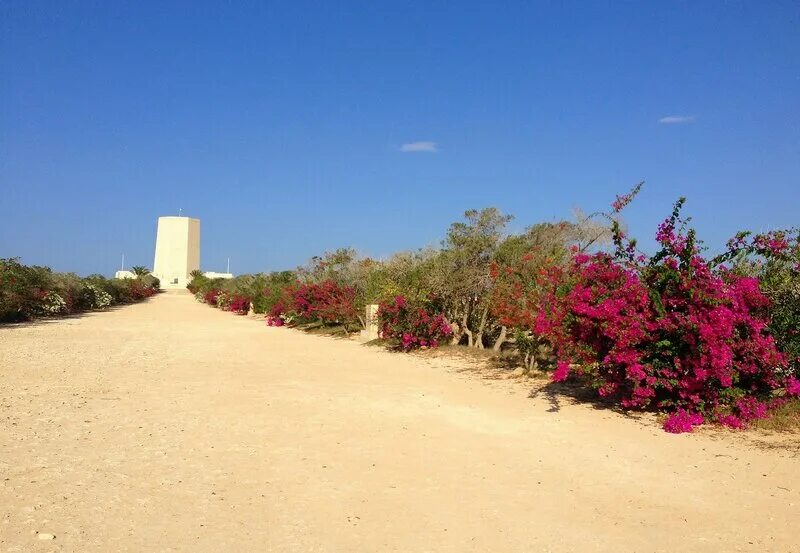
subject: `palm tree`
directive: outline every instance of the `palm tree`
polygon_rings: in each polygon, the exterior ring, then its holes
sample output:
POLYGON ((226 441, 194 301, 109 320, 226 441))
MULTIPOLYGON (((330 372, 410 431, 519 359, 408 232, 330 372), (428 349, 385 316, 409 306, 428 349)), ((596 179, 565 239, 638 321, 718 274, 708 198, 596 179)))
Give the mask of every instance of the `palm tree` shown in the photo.
POLYGON ((150 273, 149 269, 143 266, 134 266, 129 270, 138 278, 140 278, 150 274, 150 273))

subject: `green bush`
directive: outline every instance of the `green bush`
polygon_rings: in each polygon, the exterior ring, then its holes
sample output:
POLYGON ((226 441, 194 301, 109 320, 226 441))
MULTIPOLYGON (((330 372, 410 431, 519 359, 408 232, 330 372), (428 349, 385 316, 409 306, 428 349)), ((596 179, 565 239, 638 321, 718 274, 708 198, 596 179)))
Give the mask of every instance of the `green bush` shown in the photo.
POLYGON ((56 273, 45 267, 23 265, 17 258, 0 259, 0 322, 12 322, 29 320, 36 317, 65 315, 96 309, 101 309, 111 305, 129 303, 150 297, 159 290, 159 280, 150 274, 134 279, 108 279, 100 275, 95 274, 82 278, 73 273, 56 273))
POLYGON ((28 319, 36 315, 39 310, 40 303, 44 296, 53 284, 52 273, 48 268, 22 265, 16 257, 9 259, 0 259, 0 321, 18 321, 28 319))
POLYGON ((256 293, 252 295, 253 309, 255 313, 262 314, 269 313, 275 305, 284 300, 284 290, 295 283, 297 279, 297 274, 293 271, 281 271, 266 275, 264 284, 256 293))

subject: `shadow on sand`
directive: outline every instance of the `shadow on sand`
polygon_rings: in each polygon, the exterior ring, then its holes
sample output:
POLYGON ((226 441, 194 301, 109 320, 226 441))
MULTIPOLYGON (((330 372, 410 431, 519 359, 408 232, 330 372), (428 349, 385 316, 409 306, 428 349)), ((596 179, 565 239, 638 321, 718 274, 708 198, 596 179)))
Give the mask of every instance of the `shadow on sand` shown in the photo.
POLYGON ((0 332, 11 329, 20 328, 42 326, 67 321, 80 319, 89 316, 112 312, 134 305, 143 304, 149 301, 152 298, 146 298, 141 301, 133 303, 110 306, 105 308, 50 317, 40 317, 24 321, 10 322, 6 322, 0 321, 0 332))

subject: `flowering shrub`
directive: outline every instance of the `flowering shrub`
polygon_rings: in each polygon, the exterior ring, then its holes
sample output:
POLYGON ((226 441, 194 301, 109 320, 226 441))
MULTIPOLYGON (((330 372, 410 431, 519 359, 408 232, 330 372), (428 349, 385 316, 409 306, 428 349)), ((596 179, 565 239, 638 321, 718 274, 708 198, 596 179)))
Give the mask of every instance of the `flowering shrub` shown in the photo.
POLYGON ((327 323, 338 323, 346 326, 356 320, 358 315, 355 306, 355 291, 351 288, 341 286, 333 281, 329 280, 319 283, 309 283, 298 286, 293 292, 293 309, 299 317, 308 320, 320 320, 327 323))
POLYGON ((505 340, 510 328, 516 350, 522 355, 525 368, 529 370, 537 366, 540 343, 537 336, 532 332, 538 310, 540 287, 539 280, 539 272, 546 270, 538 263, 534 262, 535 256, 528 253, 512 265, 493 263, 490 269, 490 276, 494 285, 490 298, 490 312, 501 327, 501 331, 495 343, 494 349, 499 350, 505 340))
POLYGON ((275 318, 281 317, 287 314, 289 310, 290 300, 280 299, 273 304, 270 308, 268 312, 268 316, 275 318))
POLYGON ((206 292, 203 297, 205 303, 214 307, 217 307, 217 303, 218 297, 221 291, 217 289, 213 289, 206 292))
POLYGON ((698 413, 689 412, 683 409, 680 409, 665 419, 663 427, 666 432, 675 433, 691 432, 694 426, 701 425, 704 421, 703 416, 698 413))
POLYGON ((719 262, 732 261, 736 272, 759 278, 760 288, 770 301, 768 309, 770 333, 774 336, 779 349, 787 355, 787 364, 790 372, 800 377, 800 232, 794 229, 757 234, 741 231, 728 244, 728 251, 717 258, 719 262))
POLYGON ((398 296, 390 303, 380 305, 378 312, 382 337, 396 342, 400 348, 406 351, 421 347, 437 347, 441 342, 452 334, 451 326, 447 320, 442 314, 434 312, 431 304, 420 306, 412 306, 407 303, 404 297, 398 296))
POLYGON ((500 331, 494 342, 493 349, 499 351, 510 335, 513 341, 513 346, 522 357, 523 365, 529 370, 537 367, 539 362, 547 356, 546 344, 532 331, 538 312, 544 277, 552 267, 561 266, 569 260, 570 252, 564 243, 575 229, 566 222, 552 224, 546 223, 531 226, 523 237, 511 238, 503 243, 490 267, 489 274, 492 284, 489 300, 489 312, 500 327, 500 331))
POLYGON ((800 398, 800 380, 794 377, 788 377, 786 383, 786 387, 785 391, 788 396, 792 396, 800 398))
POLYGON ((532 252, 523 256, 519 262, 512 266, 493 263, 490 267, 490 276, 494 284, 491 294, 491 312, 501 325, 512 328, 532 328, 535 321, 538 304, 538 295, 539 289, 536 285, 537 277, 542 267, 532 252))
POLYGON ((232 312, 241 315, 247 315, 250 309, 250 298, 243 296, 237 295, 232 297, 228 305, 227 309, 232 312))
POLYGON ((681 199, 670 217, 661 224, 656 237, 662 249, 651 258, 635 253, 635 242, 627 241, 617 225, 615 229, 616 254, 576 255, 570 267, 551 273, 552 282, 536 321, 536 331, 548 338, 560 360, 553 379, 562 380, 572 373, 584 374, 601 395, 618 400, 625 408, 655 408, 676 412, 665 423, 666 431, 687 431, 703 421, 704 416, 734 426, 766 415, 766 407, 757 400, 785 384, 780 376, 785 360, 768 331, 768 319, 763 315, 770 302, 760 291, 757 279, 736 275, 723 268, 716 271, 700 256, 693 231, 684 231, 684 222, 680 217, 681 199))
POLYGON ((277 327, 285 325, 284 319, 279 316, 268 315, 265 320, 267 326, 273 326, 277 327))
POLYGON ((248 315, 251 304, 251 299, 247 296, 241 294, 237 294, 216 288, 210 288, 204 292, 197 286, 195 286, 196 291, 193 296, 198 300, 207 304, 225 311, 229 311, 241 315, 248 315))
POLYGON ((281 286, 277 286, 265 289, 262 296, 268 300, 262 303, 262 304, 269 318, 281 320, 281 324, 272 326, 280 326, 285 323, 294 303, 295 291, 296 287, 295 282, 281 286))
POLYGON ((264 291, 264 296, 271 299, 267 312, 266 321, 267 326, 283 326, 286 324, 291 323, 294 318, 290 312, 290 307, 293 303, 295 286, 290 284, 277 288, 270 289, 264 291))
POLYGON ((230 310, 229 309, 230 304, 233 299, 233 295, 229 292, 225 290, 220 290, 216 297, 216 307, 224 311, 230 310))
POLYGON ((133 301, 140 301, 154 295, 158 292, 150 287, 145 285, 137 279, 126 279, 128 282, 128 293, 133 301))
POLYGON ((101 309, 107 307, 112 304, 113 300, 111 295, 93 284, 87 284, 84 288, 84 296, 90 307, 101 309))
POLYGON ((67 311, 67 305, 64 299, 58 294, 52 291, 46 291, 48 292, 41 291, 40 293, 39 310, 41 314, 48 315, 56 315, 67 311))

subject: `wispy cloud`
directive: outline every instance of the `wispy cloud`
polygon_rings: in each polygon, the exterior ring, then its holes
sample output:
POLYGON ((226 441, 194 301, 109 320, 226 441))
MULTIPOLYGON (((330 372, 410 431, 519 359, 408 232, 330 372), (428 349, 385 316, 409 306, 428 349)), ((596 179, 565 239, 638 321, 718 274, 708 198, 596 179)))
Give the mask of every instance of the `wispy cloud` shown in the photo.
POLYGON ((695 118, 693 116, 675 115, 671 115, 660 118, 658 121, 661 124, 682 124, 689 123, 693 122, 695 118))
POLYGON ((417 141, 413 142, 404 144, 400 147, 400 151, 405 152, 423 152, 434 153, 438 151, 438 146, 436 142, 430 141, 417 141))

